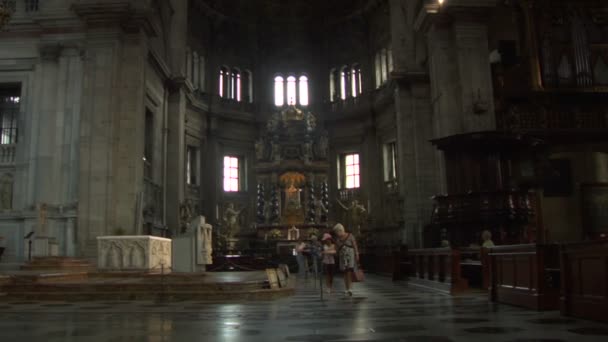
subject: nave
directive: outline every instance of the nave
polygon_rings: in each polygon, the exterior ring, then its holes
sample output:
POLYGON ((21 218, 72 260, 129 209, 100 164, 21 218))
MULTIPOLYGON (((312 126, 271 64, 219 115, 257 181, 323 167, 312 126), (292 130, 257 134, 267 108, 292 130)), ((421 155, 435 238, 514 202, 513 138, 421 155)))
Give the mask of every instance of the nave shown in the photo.
POLYGON ((71 341, 104 342, 133 341, 150 342, 173 341, 379 341, 491 341, 495 342, 554 341, 573 341, 580 342, 603 341, 608 335, 608 326, 590 321, 560 317, 559 312, 537 312, 506 305, 489 303, 485 294, 475 293, 462 296, 449 296, 408 286, 404 283, 393 283, 386 278, 370 275, 365 282, 356 284, 353 297, 344 297, 341 292, 341 279, 337 279, 335 293, 321 301, 318 288, 312 278, 298 283, 295 296, 275 300, 187 301, 166 303, 147 301, 85 302, 7 302, 0 304, 0 340, 4 342, 21 341, 71 341))

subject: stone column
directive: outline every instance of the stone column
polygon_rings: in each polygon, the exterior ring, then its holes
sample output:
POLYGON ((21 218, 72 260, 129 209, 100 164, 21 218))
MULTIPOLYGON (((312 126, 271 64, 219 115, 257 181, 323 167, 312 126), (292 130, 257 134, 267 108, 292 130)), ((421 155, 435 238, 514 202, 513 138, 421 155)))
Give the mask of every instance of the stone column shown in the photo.
POLYGON ((193 59, 192 63, 193 67, 193 74, 192 79, 193 87, 198 90, 199 84, 200 71, 199 66, 200 68, 199 61, 199 57, 197 52, 193 52, 193 59))
POLYGON ((184 84, 178 84, 169 96, 168 120, 167 155, 167 178, 166 182, 167 186, 167 224, 174 234, 179 232, 179 206, 184 202, 185 196, 185 173, 184 169, 185 163, 185 128, 186 106, 186 96, 183 88, 184 84))

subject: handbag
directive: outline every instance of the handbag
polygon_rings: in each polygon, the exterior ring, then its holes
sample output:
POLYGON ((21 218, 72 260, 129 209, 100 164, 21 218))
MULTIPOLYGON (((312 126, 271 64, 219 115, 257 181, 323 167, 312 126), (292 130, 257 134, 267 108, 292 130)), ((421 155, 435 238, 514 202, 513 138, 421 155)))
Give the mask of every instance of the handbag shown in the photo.
POLYGON ((359 267, 357 267, 353 272, 352 282, 363 282, 365 278, 365 276, 363 270, 359 267))

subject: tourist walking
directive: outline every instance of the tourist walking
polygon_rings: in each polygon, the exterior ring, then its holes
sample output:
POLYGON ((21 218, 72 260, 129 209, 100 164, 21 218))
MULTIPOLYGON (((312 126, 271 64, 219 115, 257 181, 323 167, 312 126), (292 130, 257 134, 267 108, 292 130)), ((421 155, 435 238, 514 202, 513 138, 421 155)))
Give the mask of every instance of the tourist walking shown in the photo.
POLYGON ((352 296, 352 277, 359 261, 359 250, 355 239, 353 235, 346 232, 344 226, 339 223, 332 228, 337 237, 336 242, 340 270, 344 273, 345 295, 348 296, 352 296))
POLYGON ((322 238, 323 249, 322 253, 323 255, 322 259, 323 269, 326 279, 327 294, 331 294, 333 286, 333 281, 335 269, 335 263, 336 247, 330 234, 325 233, 322 238))

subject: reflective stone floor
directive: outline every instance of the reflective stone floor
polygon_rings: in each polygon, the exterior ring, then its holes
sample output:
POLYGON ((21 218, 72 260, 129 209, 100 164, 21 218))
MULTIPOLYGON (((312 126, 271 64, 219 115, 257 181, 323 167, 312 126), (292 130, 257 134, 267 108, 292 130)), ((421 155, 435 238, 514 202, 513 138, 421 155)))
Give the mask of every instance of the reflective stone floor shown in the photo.
POLYGON ((172 341, 373 341, 424 341, 428 342, 459 341, 524 341, 608 341, 608 325, 582 320, 561 317, 557 312, 541 313, 504 305, 489 304, 483 294, 452 297, 408 287, 402 283, 393 283, 386 278, 368 276, 365 283, 357 284, 352 298, 345 298, 338 292, 321 302, 319 292, 312 280, 300 282, 295 296, 271 301, 252 301, 230 302, 207 301, 162 303, 148 302, 83 302, 77 303, 23 302, 11 301, 0 303, 0 342, 16 341, 108 341, 141 341, 149 342, 172 341))

